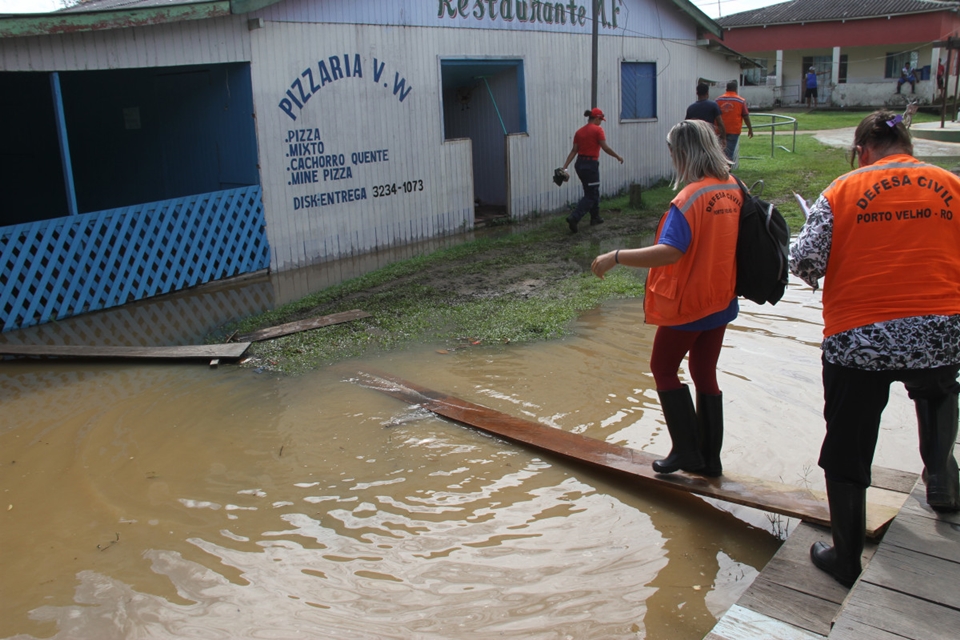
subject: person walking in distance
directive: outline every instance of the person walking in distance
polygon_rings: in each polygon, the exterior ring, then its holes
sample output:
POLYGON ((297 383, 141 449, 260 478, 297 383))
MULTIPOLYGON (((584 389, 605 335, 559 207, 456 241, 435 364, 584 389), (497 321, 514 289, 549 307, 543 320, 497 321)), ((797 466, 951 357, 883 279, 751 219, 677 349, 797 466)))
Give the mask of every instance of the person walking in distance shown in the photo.
POLYGON ((722 394, 718 384, 716 368, 727 324, 737 317, 739 309, 735 288, 736 270, 735 251, 743 196, 711 125, 699 120, 686 120, 674 126, 666 136, 675 173, 674 188, 684 185, 659 223, 654 246, 632 249, 618 249, 595 257, 591 271, 600 278, 616 265, 649 269, 644 304, 646 322, 657 325, 650 364, 672 445, 669 456, 652 464, 656 473, 670 473, 680 470, 711 477, 722 475, 721 452, 723 436, 722 394), (679 371, 683 358, 689 353, 689 371, 697 392, 696 407, 687 385, 680 382, 679 371))
POLYGON ((960 200, 960 177, 914 158, 912 142, 901 116, 883 109, 866 116, 855 131, 852 164, 858 160, 860 167, 836 179, 818 198, 790 252, 790 271, 814 288, 824 279, 822 309, 824 324, 821 361, 826 429, 818 464, 824 470, 832 528, 833 546, 817 542, 811 549, 811 562, 841 583, 850 587, 860 574, 865 527, 865 501, 883 408, 887 405, 891 383, 902 382, 915 405, 927 502, 934 511, 960 511, 960 479, 953 449, 958 430, 958 375, 960 364, 960 217, 950 211, 960 200))
POLYGON ((812 109, 817 106, 818 98, 818 84, 817 73, 815 67, 810 66, 805 77, 805 98, 808 108, 812 109))
POLYGON ((945 90, 945 66, 942 59, 938 59, 937 73, 936 77, 938 92, 938 97, 942 96, 945 90))
POLYGON ((709 86, 704 83, 699 83, 696 88, 697 100, 688 106, 685 116, 685 120, 700 120, 708 123, 714 126, 715 133, 721 141, 722 147, 725 143, 726 137, 726 130, 720 107, 715 101, 709 100, 709 86))
POLYGON ((584 112, 584 116, 588 118, 588 123, 574 133, 573 146, 562 167, 565 172, 570 163, 576 158, 575 171, 582 184, 584 193, 576 208, 566 219, 571 232, 577 233, 579 220, 588 212, 590 213, 590 224, 595 225, 604 222, 599 214, 600 190, 599 155, 601 150, 623 163, 623 158, 610 148, 606 142, 606 136, 601 124, 605 119, 603 111, 597 107, 584 112))
POLYGON ((746 124, 748 131, 748 137, 753 138, 753 130, 746 101, 737 94, 738 82, 734 80, 727 83, 725 93, 718 97, 716 101, 721 111, 726 134, 725 155, 731 162, 735 161, 736 152, 743 124, 746 124))

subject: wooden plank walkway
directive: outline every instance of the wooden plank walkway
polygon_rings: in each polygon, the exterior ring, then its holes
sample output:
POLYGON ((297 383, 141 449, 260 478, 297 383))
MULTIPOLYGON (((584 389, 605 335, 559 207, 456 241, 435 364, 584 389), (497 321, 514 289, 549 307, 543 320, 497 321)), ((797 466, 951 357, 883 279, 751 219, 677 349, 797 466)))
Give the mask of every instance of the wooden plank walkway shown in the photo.
MULTIPOLYGON (((625 474, 647 486, 679 490, 829 526, 829 512, 824 494, 800 487, 729 474, 714 479, 681 472, 670 474, 656 474, 650 465, 658 456, 519 418, 436 391, 424 388, 382 372, 369 371, 359 372, 359 384, 382 392, 450 419, 523 444, 625 474)), ((891 492, 878 488, 868 499, 868 534, 875 537, 897 512, 902 500, 891 496, 891 492)))
POLYGON ((848 590, 814 567, 809 558, 809 548, 816 540, 831 542, 829 529, 804 523, 800 524, 736 604, 720 620, 705 640, 943 640, 960 638, 960 514, 938 514, 926 505, 924 485, 916 481, 909 490, 904 484, 911 475, 874 468, 875 477, 883 473, 880 482, 909 492, 900 511, 878 543, 868 542, 863 557, 865 570, 852 589, 848 590))
POLYGON ((0 344, 0 356, 14 356, 25 357, 91 359, 163 359, 186 360, 210 360, 215 359, 234 360, 239 359, 250 346, 249 342, 211 345, 196 345, 152 347, 102 346, 72 345, 24 345, 0 344))
POLYGON ((828 637, 832 640, 883 640, 887 638, 918 640, 953 639, 960 637, 960 514, 938 514, 926 505, 924 484, 918 483, 891 524, 871 561, 852 590, 828 637))
POLYGON ((794 487, 747 478, 727 477, 709 479, 682 473, 663 475, 654 473, 649 465, 656 456, 521 419, 425 388, 381 372, 361 371, 359 383, 463 424, 540 449, 630 475, 645 485, 671 488, 778 513, 803 520, 740 599, 722 618, 704 640, 931 640, 960 638, 960 514, 937 514, 926 505, 925 489, 916 474, 873 467, 873 483, 868 492, 868 534, 882 542, 867 541, 862 559, 865 570, 851 591, 811 564, 809 550, 814 541, 832 542, 824 495, 794 487), (878 512, 887 518, 878 524, 878 512), (898 514, 891 520, 886 514, 898 514))

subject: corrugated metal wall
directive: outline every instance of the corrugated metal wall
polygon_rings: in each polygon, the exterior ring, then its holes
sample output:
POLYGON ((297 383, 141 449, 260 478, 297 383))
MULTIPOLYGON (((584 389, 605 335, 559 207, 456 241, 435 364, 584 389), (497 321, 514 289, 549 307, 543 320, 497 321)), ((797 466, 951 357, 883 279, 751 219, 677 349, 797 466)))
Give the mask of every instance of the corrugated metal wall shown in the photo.
MULTIPOLYGON (((582 112, 590 106, 590 36, 557 33, 267 22, 265 28, 252 32, 253 70, 265 204, 275 268, 281 269, 365 252, 376 248, 453 232, 472 225, 472 174, 479 182, 490 167, 451 166, 444 135, 444 108, 438 71, 441 59, 522 59, 527 113, 527 135, 510 135, 509 211, 516 217, 557 210, 580 197, 580 186, 575 180, 558 189, 549 178, 569 152, 574 131, 586 122, 582 112), (350 177, 335 181, 336 171, 317 173, 317 183, 294 184, 290 137, 315 135, 323 145, 323 155, 343 156, 350 177), (386 149, 389 160, 371 164, 354 164, 352 154, 386 149), (419 187, 413 192, 382 193, 382 185, 400 185, 413 179, 419 187), (365 189, 353 202, 337 204, 338 192, 365 189), (401 102, 395 88, 399 78, 410 92, 401 102), (345 68, 359 60, 361 74, 346 75, 345 68), (336 64, 345 72, 337 78, 331 70, 336 64), (319 79, 326 73, 331 79, 325 83, 319 79), (382 64, 382 76, 373 81, 382 64)), ((669 128, 683 117, 687 105, 695 99, 696 78, 703 76, 725 81, 739 76, 738 66, 697 48, 693 39, 676 42, 634 37, 604 37, 600 44, 599 104, 610 116, 605 126, 610 145, 627 160, 621 166, 608 156, 601 160, 602 191, 609 196, 633 183, 648 184, 671 173, 664 139, 669 128), (657 121, 618 122, 620 60, 656 62, 658 71, 657 121)), ((479 114, 483 94, 473 99, 479 114)))

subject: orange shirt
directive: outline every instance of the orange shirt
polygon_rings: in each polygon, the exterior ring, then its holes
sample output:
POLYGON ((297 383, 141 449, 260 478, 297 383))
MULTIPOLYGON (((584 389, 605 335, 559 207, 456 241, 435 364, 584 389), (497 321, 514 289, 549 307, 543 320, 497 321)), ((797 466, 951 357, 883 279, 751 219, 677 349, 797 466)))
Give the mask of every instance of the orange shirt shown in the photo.
POLYGON ((896 154, 841 176, 824 191, 834 216, 831 248, 824 277, 823 300, 824 336, 830 336, 850 329, 893 319, 929 315, 960 315, 960 178, 944 169, 923 163, 906 154, 896 154))
MULTIPOLYGON (((727 308, 735 297, 736 271, 735 253, 743 195, 732 175, 726 182, 709 177, 685 187, 672 202, 682 213, 691 229, 691 243, 679 261, 671 265, 651 268, 648 273, 644 305, 647 323, 661 326, 674 326, 689 323, 727 308)), ((657 232, 658 241, 663 227, 664 217, 657 232)))
POLYGON ((728 91, 715 100, 720 107, 722 117, 727 134, 739 135, 742 129, 743 117, 749 114, 746 101, 735 92, 728 91))

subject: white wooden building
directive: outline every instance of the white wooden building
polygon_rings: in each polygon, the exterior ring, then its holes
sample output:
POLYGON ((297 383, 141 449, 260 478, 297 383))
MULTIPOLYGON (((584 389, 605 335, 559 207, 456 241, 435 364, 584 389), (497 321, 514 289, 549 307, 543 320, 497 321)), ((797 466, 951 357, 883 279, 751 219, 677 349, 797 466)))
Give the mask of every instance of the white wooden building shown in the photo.
MULTIPOLYGON (((239 186, 259 189, 272 271, 286 270, 471 229, 476 204, 500 206, 514 219, 558 211, 581 197, 575 178, 559 189, 551 180, 553 169, 562 164, 591 104, 592 8, 589 0, 245 0, 93 0, 72 10, 37 16, 0 16, 0 92, 27 75, 58 74, 64 83, 64 137, 81 145, 74 155, 76 214, 239 186), (104 115, 102 144, 81 133, 83 124, 104 115), (154 135, 160 159, 137 142, 154 135)), ((698 78, 722 82, 739 77, 742 58, 703 38, 720 28, 686 0, 599 0, 597 105, 605 111, 608 142, 626 161, 601 158, 602 194, 611 195, 634 183, 646 185, 671 174, 665 136, 694 99, 698 78)), ((44 199, 35 195, 42 183, 26 175, 14 208, 0 213, 0 227, 69 215, 57 202, 70 200, 70 186, 52 188, 44 199)), ((57 128, 26 108, 29 128, 47 127, 55 142, 57 128)), ((38 106, 48 98, 34 87, 30 105, 38 106)), ((18 127, 1 111, 0 127, 18 127)))

